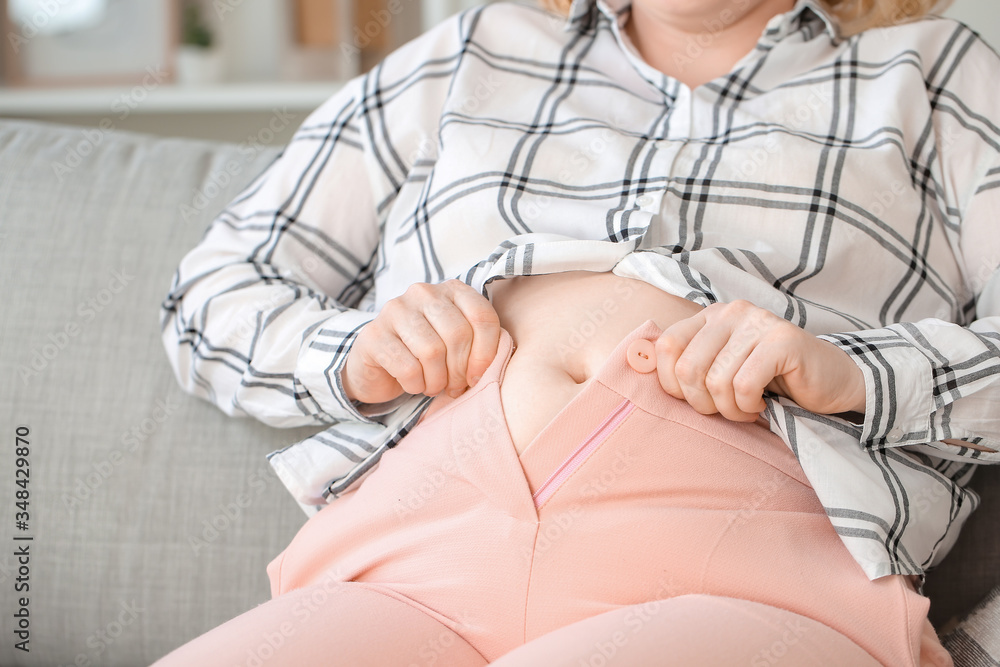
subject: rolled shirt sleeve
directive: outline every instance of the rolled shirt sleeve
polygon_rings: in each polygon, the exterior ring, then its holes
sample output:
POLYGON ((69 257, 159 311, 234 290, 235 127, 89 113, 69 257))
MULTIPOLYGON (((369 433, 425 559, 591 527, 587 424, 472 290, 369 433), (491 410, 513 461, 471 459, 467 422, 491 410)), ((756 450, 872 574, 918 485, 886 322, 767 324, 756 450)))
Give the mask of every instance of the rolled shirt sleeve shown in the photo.
POLYGON ((880 329, 818 336, 847 352, 864 374, 866 389, 866 410, 861 436, 862 446, 875 449, 887 447, 922 444, 949 439, 962 440, 996 450, 1000 447, 1000 315, 980 319, 968 327, 934 319, 890 325, 880 329))
POLYGON ((429 77, 419 68, 438 51, 454 52, 458 37, 455 22, 448 22, 399 49, 369 73, 352 80, 305 120, 281 155, 214 220, 199 244, 182 259, 161 309, 161 332, 165 349, 178 381, 186 391, 213 403, 230 416, 249 416, 275 427, 331 424, 346 420, 374 424, 412 397, 407 394, 380 405, 363 404, 346 398, 340 374, 360 330, 375 317, 374 281, 384 222, 414 162, 433 158, 441 107, 448 91, 448 77, 429 77))
POLYGON ((183 258, 160 310, 163 342, 178 381, 186 391, 210 401, 230 416, 251 416, 277 428, 326 423, 341 419, 364 419, 346 397, 337 376, 356 333, 374 314, 352 309, 370 284, 371 261, 378 234, 373 189, 363 164, 365 160, 358 118, 361 98, 360 81, 353 81, 308 118, 281 155, 215 219, 199 244, 183 258))

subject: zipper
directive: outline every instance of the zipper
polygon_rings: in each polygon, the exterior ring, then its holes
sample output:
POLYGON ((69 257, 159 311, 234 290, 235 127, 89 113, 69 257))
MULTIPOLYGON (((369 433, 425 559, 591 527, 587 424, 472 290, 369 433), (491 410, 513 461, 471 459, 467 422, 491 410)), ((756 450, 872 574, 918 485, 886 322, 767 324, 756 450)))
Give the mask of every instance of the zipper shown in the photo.
POLYGON ((533 494, 533 499, 537 510, 551 497, 555 491, 588 457, 615 429, 634 409, 635 405, 626 399, 613 410, 608 416, 552 474, 533 494))

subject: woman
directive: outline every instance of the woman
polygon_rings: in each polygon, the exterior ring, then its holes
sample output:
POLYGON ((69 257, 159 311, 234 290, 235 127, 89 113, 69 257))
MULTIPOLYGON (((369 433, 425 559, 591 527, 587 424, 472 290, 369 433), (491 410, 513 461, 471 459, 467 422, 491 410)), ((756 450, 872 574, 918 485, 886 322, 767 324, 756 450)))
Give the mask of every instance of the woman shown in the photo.
POLYGON ((800 0, 638 0, 631 5, 577 0, 564 21, 536 8, 501 3, 461 14, 394 53, 369 75, 355 80, 307 120, 281 158, 227 209, 183 262, 164 306, 165 345, 183 386, 233 414, 251 414, 272 425, 331 424, 324 433, 269 458, 301 503, 338 499, 315 515, 268 568, 274 598, 168 655, 161 663, 522 665, 675 664, 951 664, 926 618, 929 602, 918 593, 924 572, 944 556, 977 500, 964 486, 977 462, 998 462, 999 245, 991 227, 1000 212, 1000 126, 987 82, 1000 72, 998 59, 969 29, 941 18, 890 24, 926 14, 926 3, 821 4, 800 0), (236 333, 249 317, 252 335, 236 333))

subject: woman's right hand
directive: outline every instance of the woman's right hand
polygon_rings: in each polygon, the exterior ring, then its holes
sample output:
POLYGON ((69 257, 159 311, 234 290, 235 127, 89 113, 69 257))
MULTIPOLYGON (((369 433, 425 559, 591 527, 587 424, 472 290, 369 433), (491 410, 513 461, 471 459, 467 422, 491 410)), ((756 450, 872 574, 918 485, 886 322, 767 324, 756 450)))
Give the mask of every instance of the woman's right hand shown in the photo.
POLYGON ((362 328, 348 355, 342 374, 342 381, 347 397, 365 403, 380 403, 394 399, 404 392, 433 396, 445 390, 452 396, 458 396, 481 377, 497 353, 500 331, 499 318, 490 301, 473 288, 458 280, 452 279, 439 284, 415 283, 402 295, 387 302, 375 318, 362 328))

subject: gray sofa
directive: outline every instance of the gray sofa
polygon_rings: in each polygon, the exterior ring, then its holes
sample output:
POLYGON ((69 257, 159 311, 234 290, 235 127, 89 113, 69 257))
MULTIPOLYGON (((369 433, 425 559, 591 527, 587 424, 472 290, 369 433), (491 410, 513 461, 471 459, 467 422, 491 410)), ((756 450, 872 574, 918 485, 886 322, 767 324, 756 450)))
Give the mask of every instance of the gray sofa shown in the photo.
MULTIPOLYGON (((158 310, 181 256, 198 242, 213 216, 277 154, 275 147, 250 154, 236 145, 161 139, 119 132, 86 134, 82 129, 0 120, 0 332, 0 421, 3 425, 0 494, 6 505, 0 528, 0 665, 147 665, 184 642, 269 598, 265 566, 289 541, 306 518, 266 464, 265 454, 320 429, 273 429, 247 419, 232 419, 211 405, 181 392, 160 343, 158 310), (28 429, 28 530, 16 528, 16 434, 20 427, 28 429), (27 597, 30 653, 15 649, 20 596, 27 597), (28 544, 28 592, 15 593, 19 563, 14 550, 28 544)), ((1000 468, 978 470, 974 483, 984 500, 949 559, 928 578, 932 620, 937 628, 965 614, 1000 581, 1000 468)))

